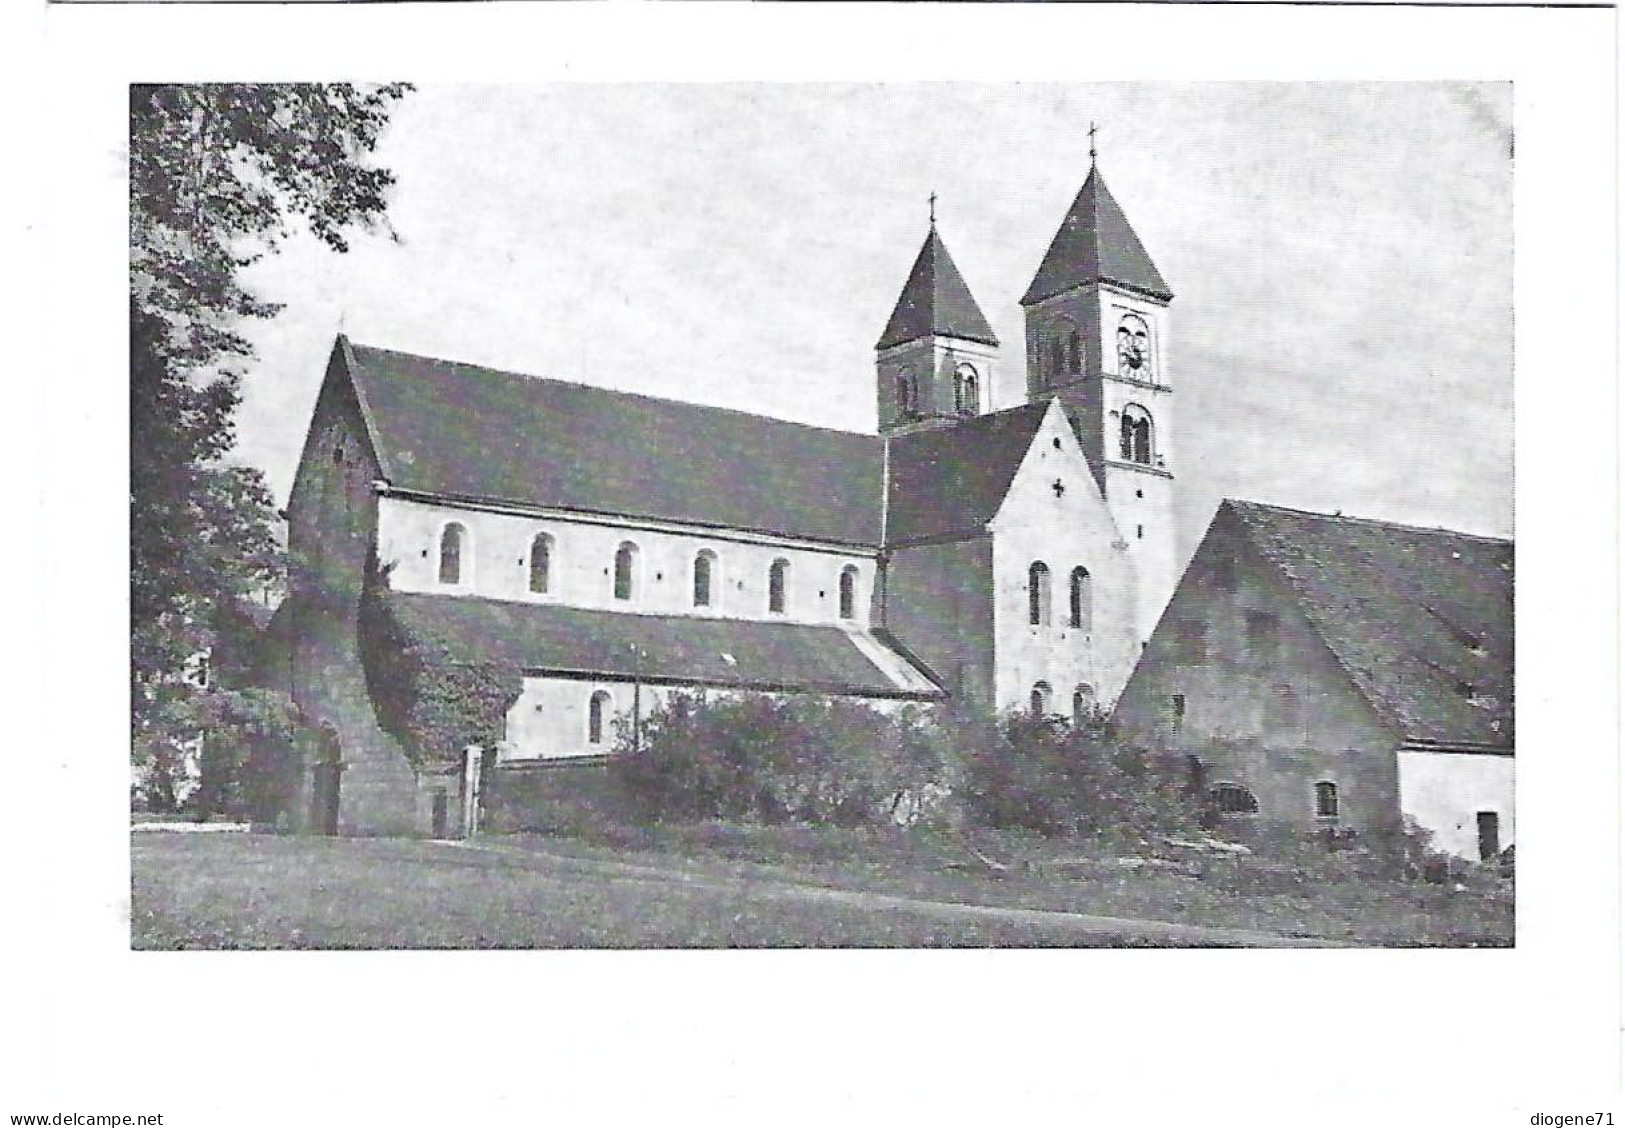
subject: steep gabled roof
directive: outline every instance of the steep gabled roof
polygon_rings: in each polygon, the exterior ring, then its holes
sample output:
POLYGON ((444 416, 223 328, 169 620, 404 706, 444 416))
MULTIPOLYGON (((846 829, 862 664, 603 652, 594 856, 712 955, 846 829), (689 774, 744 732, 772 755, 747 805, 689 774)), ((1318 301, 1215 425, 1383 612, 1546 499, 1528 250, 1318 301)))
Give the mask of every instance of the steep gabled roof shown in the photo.
POLYGON ((981 532, 997 512, 1049 406, 1045 400, 963 420, 952 426, 919 431, 891 438, 889 455, 890 475, 886 522, 886 542, 892 544, 931 538, 981 532))
POLYGON ((360 400, 385 478, 394 486, 441 496, 542 506, 763 532, 854 545, 877 546, 880 537, 881 449, 878 437, 808 426, 762 416, 546 379, 340 341, 338 347, 360 400))
POLYGON ((879 350, 932 335, 948 336, 993 345, 999 344, 996 337, 933 224, 903 287, 893 312, 876 346, 879 350))
POLYGON ((1166 301, 1174 296, 1096 168, 1092 169, 1074 200, 1020 303, 1025 306, 1093 281, 1108 281, 1166 301))
POLYGON ((567 606, 415 593, 391 593, 386 597, 408 628, 445 646, 454 661, 505 663, 525 671, 604 676, 732 687, 795 690, 895 698, 936 699, 943 693, 922 671, 869 633, 828 625, 683 616, 640 615, 567 606), (864 653, 866 647, 881 654, 893 670, 890 674, 864 653))
POLYGON ((1513 651, 1513 543, 1508 540, 1226 500, 1220 508, 1233 516, 1251 545, 1284 576, 1306 616, 1373 708, 1409 740, 1510 747, 1514 744, 1513 651))

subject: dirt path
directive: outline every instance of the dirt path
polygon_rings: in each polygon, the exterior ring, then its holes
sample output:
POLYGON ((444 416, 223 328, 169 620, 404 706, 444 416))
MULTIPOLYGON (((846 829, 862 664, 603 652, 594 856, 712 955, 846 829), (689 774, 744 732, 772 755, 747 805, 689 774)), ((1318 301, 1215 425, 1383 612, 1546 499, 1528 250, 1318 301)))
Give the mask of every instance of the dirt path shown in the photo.
POLYGON ((1276 933, 1067 912, 920 899, 892 894, 830 887, 746 873, 730 878, 632 862, 589 858, 537 849, 505 846, 479 840, 439 842, 448 849, 463 850, 525 860, 534 865, 628 881, 732 893, 747 887, 752 896, 787 902, 820 902, 862 910, 916 913, 947 920, 979 920, 1021 924, 1077 932, 1080 936, 1105 934, 1127 937, 1143 942, 1187 946, 1252 947, 1342 947, 1336 941, 1284 936, 1276 933))

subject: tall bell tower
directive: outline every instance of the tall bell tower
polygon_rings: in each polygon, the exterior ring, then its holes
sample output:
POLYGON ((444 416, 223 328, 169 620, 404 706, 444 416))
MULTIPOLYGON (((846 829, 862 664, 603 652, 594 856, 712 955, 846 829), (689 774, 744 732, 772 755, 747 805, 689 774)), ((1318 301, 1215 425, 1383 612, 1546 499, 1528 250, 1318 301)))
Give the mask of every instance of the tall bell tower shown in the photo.
POLYGON ((934 194, 930 228, 876 347, 877 409, 880 432, 888 434, 952 425, 956 420, 988 412, 998 340, 937 232, 934 194))
POLYGON ((1059 398, 1079 436, 1136 570, 1135 630, 1140 641, 1148 639, 1178 580, 1174 514, 1173 389, 1167 366, 1168 306, 1174 296, 1104 182, 1096 163, 1091 125, 1091 168, 1021 301, 1025 315, 1027 393, 1030 401, 1059 398))

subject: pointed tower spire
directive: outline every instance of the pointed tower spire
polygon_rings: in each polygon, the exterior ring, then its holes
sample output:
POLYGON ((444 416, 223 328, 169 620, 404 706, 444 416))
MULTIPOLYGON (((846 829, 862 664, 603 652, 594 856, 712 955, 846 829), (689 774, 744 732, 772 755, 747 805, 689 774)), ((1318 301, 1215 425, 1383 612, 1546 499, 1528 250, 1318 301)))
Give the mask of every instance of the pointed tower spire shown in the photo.
POLYGON ((997 338, 937 232, 934 216, 936 199, 933 193, 931 226, 876 348, 884 349, 923 337, 943 336, 997 346, 997 338))
POLYGON ((1091 170, 1052 241, 1020 304, 1029 305, 1074 288, 1097 282, 1107 282, 1166 302, 1174 296, 1119 206, 1111 194, 1094 162, 1093 126, 1091 129, 1091 170))
POLYGON ((930 227, 876 348, 877 417, 883 433, 922 427, 951 425, 958 419, 982 413, 989 403, 998 340, 937 231, 935 191, 930 195, 930 227))

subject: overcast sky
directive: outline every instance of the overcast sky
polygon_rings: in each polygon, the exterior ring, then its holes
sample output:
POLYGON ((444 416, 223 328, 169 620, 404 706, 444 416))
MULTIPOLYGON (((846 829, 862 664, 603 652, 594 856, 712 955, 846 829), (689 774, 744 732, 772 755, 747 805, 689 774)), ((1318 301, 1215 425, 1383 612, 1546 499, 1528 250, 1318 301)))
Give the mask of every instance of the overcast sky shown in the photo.
POLYGON ((389 214, 401 242, 362 238, 342 257, 299 239, 249 273, 252 287, 287 307, 276 320, 248 327, 261 355, 247 377, 239 447, 285 501, 329 348, 339 327, 359 342, 860 431, 875 427, 873 348, 926 231, 928 194, 937 191, 940 232, 1004 345, 993 388, 997 407, 1023 396, 1021 295, 1088 168, 1088 121, 1099 122, 1100 170, 1174 292, 1168 353, 1177 406, 1166 449, 1181 489, 1182 550, 1189 553, 1222 496, 1503 535, 1512 534, 1512 233, 1511 87, 1507 84, 724 85, 624 86, 568 84, 536 87, 424 87, 402 104, 378 154, 400 176, 389 214))

